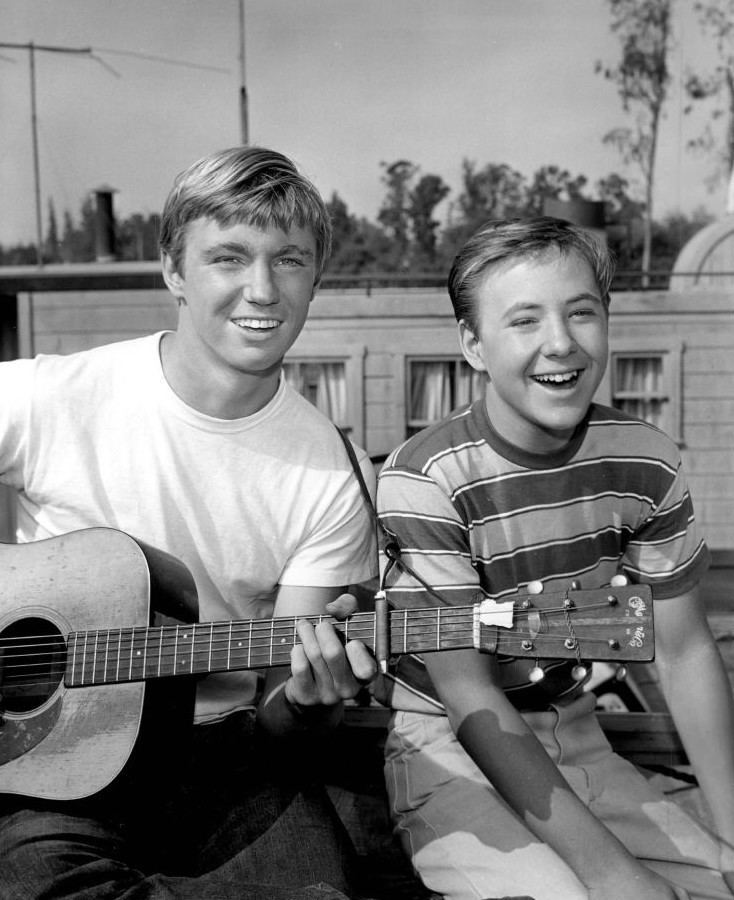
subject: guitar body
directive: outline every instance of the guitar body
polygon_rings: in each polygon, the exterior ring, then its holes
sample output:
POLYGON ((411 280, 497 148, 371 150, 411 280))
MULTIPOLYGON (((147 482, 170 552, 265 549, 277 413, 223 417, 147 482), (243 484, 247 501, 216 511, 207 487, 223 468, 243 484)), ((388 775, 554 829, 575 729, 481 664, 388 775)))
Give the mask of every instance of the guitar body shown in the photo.
POLYGON ((189 571, 172 557, 141 544, 122 532, 106 528, 94 528, 28 544, 0 545, 0 685, 2 708, 0 724, 0 792, 65 801, 90 796, 110 784, 121 772, 133 750, 140 730, 146 687, 144 682, 84 686, 67 689, 63 682, 66 664, 66 634, 109 627, 148 626, 155 612, 184 621, 197 620, 196 592, 189 571), (29 664, 22 649, 31 638, 56 652, 45 654, 43 668, 35 663, 33 686, 14 687, 13 672, 29 664))

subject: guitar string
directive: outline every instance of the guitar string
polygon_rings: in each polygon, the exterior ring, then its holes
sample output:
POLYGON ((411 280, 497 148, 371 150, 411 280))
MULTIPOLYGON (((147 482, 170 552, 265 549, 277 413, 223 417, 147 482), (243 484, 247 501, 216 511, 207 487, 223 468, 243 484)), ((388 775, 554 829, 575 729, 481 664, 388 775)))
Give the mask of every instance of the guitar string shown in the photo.
MULTIPOLYGON (((206 631, 212 640, 217 629, 226 631, 225 644, 230 643, 230 634, 249 634, 250 630, 263 633, 257 636, 265 638, 260 646, 270 647, 274 637, 287 638, 293 633, 295 624, 301 617, 295 618, 240 622, 195 623, 154 627, 140 626, 72 632, 66 637, 79 639, 85 635, 91 639, 107 636, 126 637, 133 641, 149 636, 148 643, 161 643, 161 638, 181 637, 181 630, 189 630, 195 633, 192 641, 206 639, 206 635, 197 633, 206 631)), ((414 636, 438 626, 448 628, 452 625, 474 625, 475 613, 472 607, 455 607, 441 610, 439 615, 436 609, 411 610, 410 621, 406 621, 399 611, 391 614, 396 621, 391 623, 391 636, 410 633, 414 636)), ((0 638, 0 651, 9 649, 15 651, 50 647, 49 656, 67 649, 60 635, 22 635, 16 638, 0 638), (20 641, 30 642, 21 645, 20 641)), ((346 630, 342 622, 333 622, 338 631, 347 631, 349 639, 364 639, 369 637, 373 630, 373 614, 368 613, 369 622, 350 622, 346 630)), ((529 619, 531 613, 539 611, 545 615, 568 614, 568 609, 564 607, 549 607, 544 609, 516 610, 517 618, 529 619)), ((571 609, 575 613, 608 607, 606 603, 593 603, 571 609)), ((327 616, 304 617, 313 624, 332 620, 327 616)), ((521 635, 528 636, 520 628, 514 627, 506 632, 507 636, 521 635)), ((541 632, 544 639, 553 639, 557 636, 541 632)), ((592 642, 600 639, 586 638, 592 642)))
MULTIPOLYGON (((161 660, 165 662, 173 661, 175 671, 176 665, 175 660, 180 656, 187 659, 188 663, 181 666, 193 674, 196 670, 192 668, 196 663, 196 658, 206 655, 208 659, 219 653, 228 653, 237 657, 239 648, 232 648, 228 638, 230 630, 229 623, 197 623, 183 626, 164 626, 159 629, 139 627, 143 632, 159 634, 161 639, 156 655, 156 639, 148 640, 147 648, 151 653, 151 658, 145 660, 145 667, 133 677, 118 679, 122 681, 139 680, 151 677, 154 673, 145 672, 148 666, 157 664, 161 660), (167 633, 174 634, 176 630, 184 629, 193 631, 206 630, 209 636, 202 641, 195 633, 190 643, 181 648, 184 653, 172 653, 172 647, 163 652, 163 636, 167 633), (217 647, 212 644, 217 629, 226 629, 228 633, 226 640, 218 639, 217 647)), ((238 632, 249 635, 251 629, 263 632, 264 642, 248 641, 247 653, 248 667, 258 668, 258 659, 251 663, 249 659, 264 650, 267 651, 267 657, 259 660, 261 666, 276 658, 280 654, 284 655, 282 664, 286 664, 292 645, 290 641, 296 620, 283 619, 235 625, 234 635, 238 632), (283 646, 273 645, 273 638, 277 636, 289 642, 283 646), (280 623, 276 626, 270 625, 274 621, 280 623)), ((131 671, 137 662, 143 661, 132 655, 136 647, 135 639, 141 637, 136 633, 137 627, 122 629, 114 629, 73 633, 70 637, 84 634, 88 636, 112 638, 115 652, 115 659, 122 659, 122 669, 126 667, 131 671)), ((403 623, 402 630, 393 623, 391 630, 396 643, 406 645, 406 652, 411 652, 410 641, 425 635, 426 631, 433 633, 432 620, 439 621, 435 610, 426 610, 423 621, 403 623)), ((109 647, 97 645, 91 648, 87 647, 82 653, 78 665, 88 677, 90 668, 93 679, 99 669, 104 676, 110 662, 99 658, 109 647)), ((474 613, 471 607, 455 607, 451 609, 441 609, 442 624, 448 628, 452 625, 474 625, 474 613)), ((568 639, 562 635, 551 635, 547 633, 526 632, 514 627, 511 632, 503 632, 500 636, 507 643, 540 637, 545 644, 559 644, 568 639)), ((36 654, 36 659, 27 664, 6 664, 4 670, 37 667, 40 654, 36 654)), ((605 607, 609 604, 599 603, 573 608, 577 612, 605 607)), ((368 625, 371 633, 372 614, 365 614, 370 621, 366 623, 350 623, 350 631, 359 632, 358 624, 368 625)), ((451 644, 451 634, 440 640, 437 649, 447 649, 451 644)), ((544 613, 559 613, 565 615, 568 611, 565 607, 555 608, 540 610, 544 613)), ((608 639, 584 638, 584 644, 608 643, 608 639)), ((62 649, 57 642, 48 656, 60 655, 62 649)), ((518 615, 527 618, 529 613, 537 610, 517 610, 518 615)), ((43 684, 57 684, 56 680, 52 681, 47 680, 36 682, 39 686, 43 684)), ((309 617, 315 623, 329 618, 325 617, 309 617)), ((426 650, 425 641, 414 650, 426 650)), ((391 614, 399 620, 402 618, 399 611, 391 614)), ((25 687, 32 687, 32 683, 25 681, 25 687)), ((235 664, 232 669, 243 668, 235 664)), ((103 682, 112 680, 105 676, 103 682)), ((360 635, 355 633, 354 638, 359 639, 360 635)), ((30 640, 27 635, 22 640, 30 640)), ((228 670, 225 665, 220 670, 228 670)), ((49 636, 41 635, 44 639, 49 636)), ((171 674, 169 668, 166 673, 171 674)))

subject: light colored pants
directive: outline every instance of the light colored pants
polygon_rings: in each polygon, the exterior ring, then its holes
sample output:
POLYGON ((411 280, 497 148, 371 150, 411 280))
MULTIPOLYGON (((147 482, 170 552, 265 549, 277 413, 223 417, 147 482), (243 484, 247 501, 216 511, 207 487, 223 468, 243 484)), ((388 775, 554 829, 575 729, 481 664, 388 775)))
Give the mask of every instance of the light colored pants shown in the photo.
MULTIPOLYGON (((456 739, 446 717, 396 711, 386 745, 385 775, 395 829, 425 886, 451 900, 474 900, 478 898, 529 897, 538 900, 587 900, 589 894, 566 863, 534 835, 500 797, 456 739)), ((614 754, 593 713, 595 698, 588 693, 566 706, 522 715, 577 795, 636 857, 675 886, 681 898, 716 900, 733 897, 719 871, 719 841, 705 826, 663 795, 630 763, 614 754)))

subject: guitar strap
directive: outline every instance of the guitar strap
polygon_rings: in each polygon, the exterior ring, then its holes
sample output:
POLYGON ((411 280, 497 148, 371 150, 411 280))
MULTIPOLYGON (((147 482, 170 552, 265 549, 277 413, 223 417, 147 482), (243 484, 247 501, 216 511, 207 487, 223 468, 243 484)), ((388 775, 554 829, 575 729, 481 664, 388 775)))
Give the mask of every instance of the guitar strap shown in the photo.
POLYGON ((377 547, 386 557, 388 561, 380 579, 380 591, 384 592, 387 577, 394 565, 414 579, 433 597, 443 605, 451 605, 433 588, 402 558, 400 546, 396 536, 385 527, 379 517, 363 475, 351 441, 347 435, 337 426, 335 426, 342 440, 368 510, 374 527, 377 547))

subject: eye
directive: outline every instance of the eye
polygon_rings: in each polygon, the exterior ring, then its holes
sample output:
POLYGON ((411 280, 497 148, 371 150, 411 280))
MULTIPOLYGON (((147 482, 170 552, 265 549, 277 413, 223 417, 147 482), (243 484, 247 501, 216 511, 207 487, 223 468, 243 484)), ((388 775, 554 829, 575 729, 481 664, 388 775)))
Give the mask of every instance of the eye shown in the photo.
POLYGON ((288 267, 302 267, 306 264, 302 258, 293 256, 280 257, 276 262, 276 265, 288 267))
POLYGON ((226 266, 235 266, 239 265, 242 261, 240 257, 231 255, 222 255, 214 258, 213 262, 217 265, 226 266))
POLYGON ((596 318, 598 315, 598 310, 593 307, 584 307, 572 311, 571 316, 577 318, 596 318))
POLYGON ((510 321, 510 326, 514 328, 522 328, 529 327, 537 323, 537 319, 533 317, 527 316, 524 316, 515 318, 510 321))

